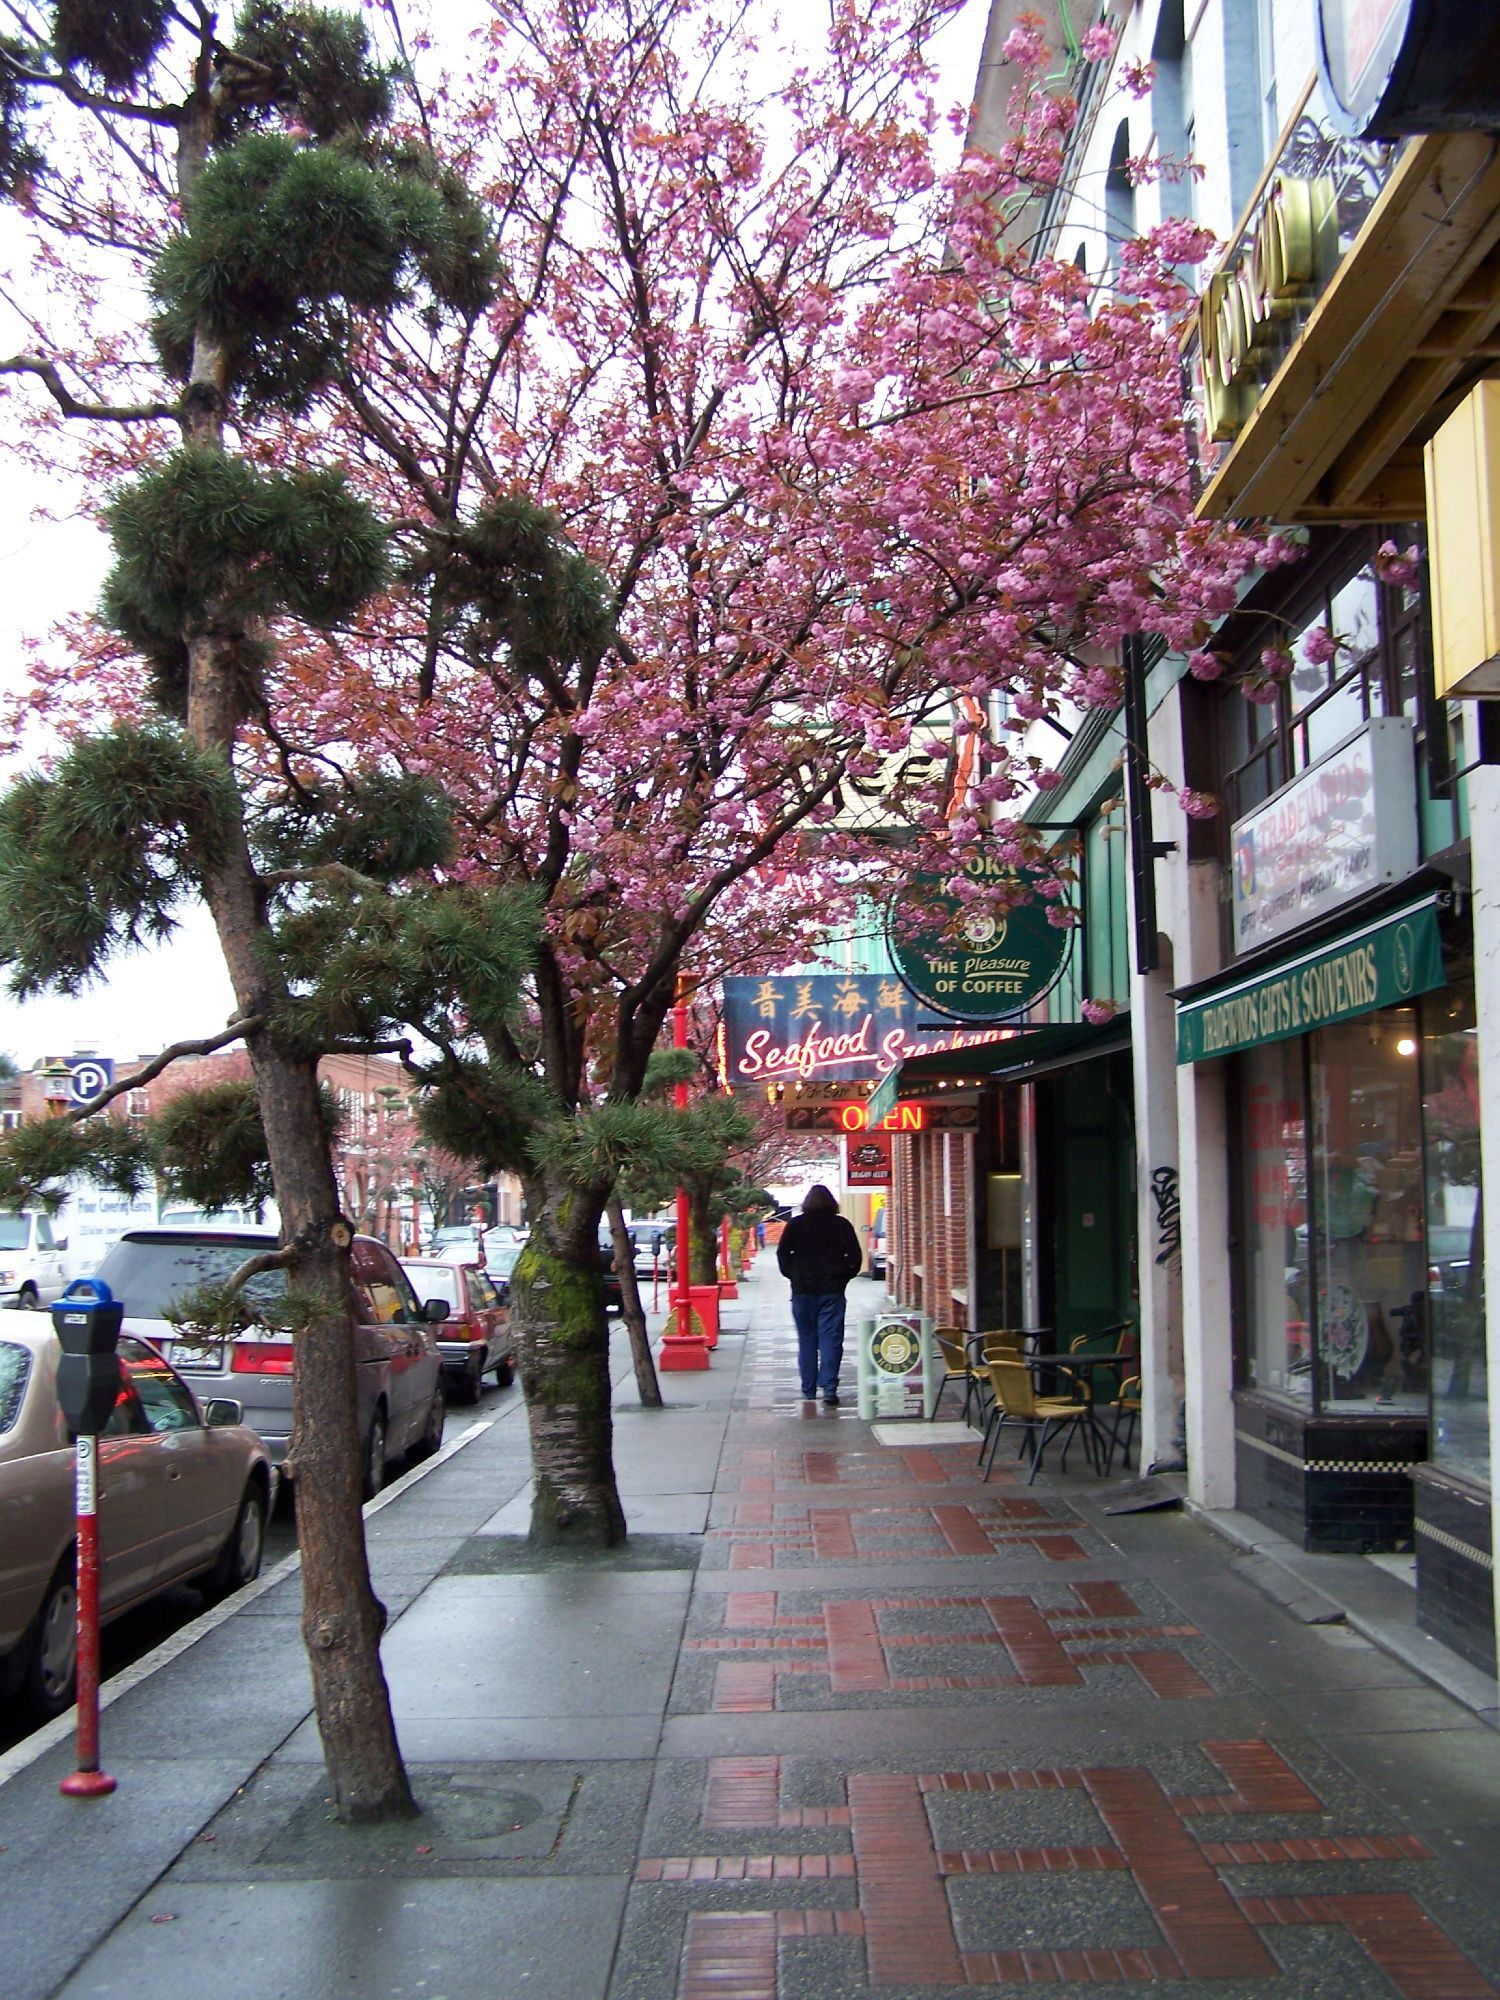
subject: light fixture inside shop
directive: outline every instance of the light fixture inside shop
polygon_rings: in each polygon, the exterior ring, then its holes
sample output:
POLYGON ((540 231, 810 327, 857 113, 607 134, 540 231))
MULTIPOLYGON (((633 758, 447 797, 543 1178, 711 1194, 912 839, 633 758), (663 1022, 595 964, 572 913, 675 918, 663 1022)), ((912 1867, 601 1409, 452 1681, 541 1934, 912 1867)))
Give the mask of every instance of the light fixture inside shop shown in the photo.
POLYGON ((1396 1047, 1397 1053, 1404 1057, 1411 1057, 1417 1052, 1417 1042, 1412 1036, 1402 1036, 1397 1040, 1396 1047))

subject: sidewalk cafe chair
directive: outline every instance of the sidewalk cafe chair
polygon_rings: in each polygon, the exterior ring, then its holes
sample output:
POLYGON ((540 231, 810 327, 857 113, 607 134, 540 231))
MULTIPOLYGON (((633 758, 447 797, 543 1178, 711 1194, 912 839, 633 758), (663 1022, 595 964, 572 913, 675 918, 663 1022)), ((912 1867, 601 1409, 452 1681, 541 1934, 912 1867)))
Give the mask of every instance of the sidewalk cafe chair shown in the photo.
POLYGON ((1075 1337, 1069 1342, 1068 1351, 1072 1353, 1117 1356, 1122 1364, 1121 1369, 1102 1368, 1093 1370, 1091 1376, 1096 1401, 1111 1402, 1118 1393, 1126 1368, 1137 1366, 1135 1322, 1125 1320, 1075 1337))
POLYGON ((996 1404, 986 1365, 999 1360, 1022 1361, 1027 1343, 1045 1345, 1050 1335, 1050 1328, 992 1328, 968 1336, 970 1351, 977 1351, 978 1361, 971 1364, 975 1369, 976 1404, 983 1411, 985 1420, 980 1455, 982 1462, 985 1450, 1005 1421, 1005 1412, 996 1404))
POLYGON ((1112 1424, 1108 1437, 1103 1471, 1105 1477, 1110 1473, 1117 1444, 1122 1451, 1124 1470, 1130 1470, 1129 1454, 1141 1408, 1141 1376, 1135 1375, 1123 1380, 1114 1399, 1103 1406, 1103 1411, 1111 1415, 1112 1424))
POLYGON ((970 1363, 967 1343, 969 1338, 967 1329, 954 1325, 934 1326, 933 1338, 942 1359, 945 1371, 932 1404, 929 1421, 935 1420, 943 1393, 951 1382, 962 1381, 964 1388, 962 1422, 968 1424, 971 1406, 979 1391, 980 1384, 970 1363))
MULTIPOLYGON (((1029 1368, 1023 1362, 1003 1359, 986 1364, 995 1400, 995 1412, 1002 1413, 989 1432, 990 1458, 982 1476, 988 1481, 1002 1423, 1009 1422, 1023 1429, 1032 1460, 1026 1484, 1033 1483, 1046 1443, 1063 1436, 1062 1469, 1066 1472, 1066 1454, 1075 1431, 1082 1425, 1085 1450, 1093 1465, 1092 1429, 1093 1411, 1087 1396, 1037 1395, 1029 1368)), ((1085 1387, 1075 1379, 1075 1391, 1085 1387)))

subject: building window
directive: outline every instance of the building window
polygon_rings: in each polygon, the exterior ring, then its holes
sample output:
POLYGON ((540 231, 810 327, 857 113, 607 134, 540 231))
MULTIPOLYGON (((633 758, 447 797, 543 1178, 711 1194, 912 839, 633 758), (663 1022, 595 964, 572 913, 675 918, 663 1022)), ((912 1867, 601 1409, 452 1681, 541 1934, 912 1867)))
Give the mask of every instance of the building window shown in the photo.
POLYGON ((1192 48, 1185 36, 1183 0, 1164 0, 1152 49, 1155 77, 1152 92, 1152 116, 1165 172, 1162 195, 1163 207, 1168 213, 1190 217, 1194 211, 1194 179, 1185 166, 1192 159, 1195 142, 1195 117, 1193 101, 1192 48))
POLYGON ((1117 130, 1105 183, 1106 272, 1111 278, 1117 269, 1124 245, 1136 235, 1136 208, 1134 188, 1129 175, 1130 139, 1128 122, 1122 120, 1117 130))
MULTIPOLYGON (((1226 796, 1230 819, 1241 817, 1357 732, 1371 716, 1405 715, 1419 723, 1418 678, 1423 607, 1422 592, 1380 584, 1372 566, 1375 543, 1387 533, 1378 529, 1308 580, 1282 614, 1253 618, 1234 662, 1238 671, 1254 672, 1266 647, 1286 647, 1293 659, 1292 672, 1268 705, 1253 703, 1238 694, 1227 706, 1226 796), (1339 642, 1337 653, 1325 661, 1315 636, 1327 629, 1339 642)), ((1414 531, 1401 527, 1393 535, 1409 543, 1414 531)))
POLYGON ((1246 1370, 1251 1385, 1329 1416, 1357 1411, 1425 1412, 1428 1400, 1428 1257, 1422 1203, 1422 1113, 1416 1009, 1397 1006, 1305 1036, 1255 1049, 1241 1058, 1243 1140, 1247 1171, 1239 1192, 1242 1224, 1246 1370))
POLYGON ((1431 1460, 1444 1469, 1485 1483, 1489 1477, 1489 1454, 1477 1030, 1474 983, 1471 974, 1423 1000, 1421 1054, 1424 1128, 1427 1261, 1425 1302, 1432 1374, 1431 1460))

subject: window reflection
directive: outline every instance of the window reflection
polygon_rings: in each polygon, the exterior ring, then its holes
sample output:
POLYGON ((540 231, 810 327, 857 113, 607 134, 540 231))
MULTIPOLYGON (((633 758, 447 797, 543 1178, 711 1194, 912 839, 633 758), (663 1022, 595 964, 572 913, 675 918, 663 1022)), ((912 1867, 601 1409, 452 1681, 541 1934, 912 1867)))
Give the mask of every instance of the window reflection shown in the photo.
POLYGON ((1426 1146, 1427 1300, 1432 1352, 1432 1460, 1448 1469, 1482 1481, 1489 1476, 1477 1038, 1472 979, 1433 996, 1424 1006, 1422 1052, 1426 1146))

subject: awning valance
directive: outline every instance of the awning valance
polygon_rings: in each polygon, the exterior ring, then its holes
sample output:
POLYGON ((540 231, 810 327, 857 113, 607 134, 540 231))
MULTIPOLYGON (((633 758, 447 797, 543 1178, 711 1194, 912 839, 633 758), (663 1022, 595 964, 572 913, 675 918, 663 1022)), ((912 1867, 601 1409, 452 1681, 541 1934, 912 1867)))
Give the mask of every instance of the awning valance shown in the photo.
POLYGON ((1329 941, 1246 975, 1229 972, 1209 990, 1179 1004, 1177 1015, 1177 1060, 1180 1065, 1213 1060, 1244 1049, 1289 1038, 1413 998, 1444 983, 1435 895, 1428 896, 1329 941))
POLYGON ((899 1098, 936 1085, 987 1084, 999 1081, 1020 1081, 1044 1069, 1107 1054, 1129 1046, 1130 1035, 1128 1015, 1104 1024, 1057 1023, 1019 1029, 1013 1037, 981 1046, 928 1052, 909 1057, 887 1076, 868 1102, 872 1124, 892 1109, 899 1098))

